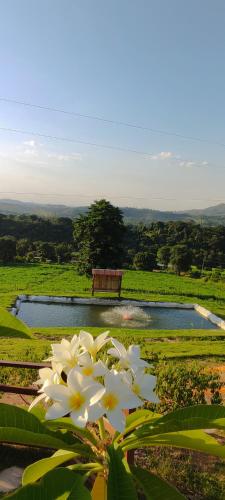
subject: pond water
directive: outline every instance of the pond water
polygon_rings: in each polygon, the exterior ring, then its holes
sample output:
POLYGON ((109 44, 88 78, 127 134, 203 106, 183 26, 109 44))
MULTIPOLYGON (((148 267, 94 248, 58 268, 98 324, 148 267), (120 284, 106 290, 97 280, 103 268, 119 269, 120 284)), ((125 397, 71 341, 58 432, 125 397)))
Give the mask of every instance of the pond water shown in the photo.
POLYGON ((124 307, 87 304, 46 303, 26 301, 22 301, 17 316, 30 326, 35 327, 69 326, 86 327, 91 326, 109 328, 113 326, 118 327, 145 329, 216 329, 218 328, 209 321, 198 314, 195 310, 189 309, 183 309, 156 307, 147 306, 138 308, 144 314, 139 314, 139 318, 137 317, 131 318, 129 313, 125 319, 124 314, 119 314, 117 309, 124 309, 124 307))

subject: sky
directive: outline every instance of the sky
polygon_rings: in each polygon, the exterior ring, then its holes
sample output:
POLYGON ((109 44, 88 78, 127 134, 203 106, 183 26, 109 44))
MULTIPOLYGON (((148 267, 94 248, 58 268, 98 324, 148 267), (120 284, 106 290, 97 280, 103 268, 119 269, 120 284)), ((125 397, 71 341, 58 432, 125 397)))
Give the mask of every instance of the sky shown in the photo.
POLYGON ((225 0, 108 0, 8 0, 0 3, 0 197, 45 203, 60 203, 70 205, 87 205, 97 199, 104 198, 119 206, 130 206, 166 210, 183 210, 210 206, 225 202, 225 64, 225 32, 224 28, 225 0), (33 104, 26 107, 18 102, 33 104))

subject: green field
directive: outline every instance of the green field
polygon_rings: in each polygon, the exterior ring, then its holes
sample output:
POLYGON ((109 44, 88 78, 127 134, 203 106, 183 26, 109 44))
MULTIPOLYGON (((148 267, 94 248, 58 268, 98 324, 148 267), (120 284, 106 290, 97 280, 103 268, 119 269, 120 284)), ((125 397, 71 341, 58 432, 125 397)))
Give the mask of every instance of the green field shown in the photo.
MULTIPOLYGON (((0 266, 0 358, 4 359, 8 358, 22 360, 32 359, 39 360, 46 356, 52 341, 78 332, 79 328, 42 328, 30 329, 20 321, 10 315, 7 311, 14 303, 18 294, 36 294, 78 296, 91 296, 91 280, 85 277, 78 276, 73 265, 26 264, 28 265, 0 266)), ((124 298, 160 301, 185 302, 199 303, 225 319, 225 282, 207 282, 202 279, 194 279, 184 276, 178 276, 161 272, 145 272, 128 270, 124 273, 122 296, 124 298)), ((156 355, 160 358, 216 357, 225 358, 224 342, 225 336, 225 330, 135 330, 110 328, 112 335, 116 336, 128 345, 133 342, 138 342, 141 346, 144 357, 150 358, 156 355)), ((103 330, 96 328, 88 328, 95 336, 103 330)))
MULTIPOLYGON (((125 272, 123 279, 123 287, 122 296, 125 298, 136 298, 146 300, 161 300, 179 302, 198 302, 207 307, 217 314, 225 318, 225 283, 221 281, 217 282, 205 282, 204 278, 200 279, 196 279, 160 272, 155 272, 133 271, 130 270, 125 272)), ((76 273, 75 269, 72 265, 40 264, 22 264, 24 265, 4 266, 0 266, 0 305, 8 307, 14 302, 16 297, 19 293, 44 294, 82 296, 90 296, 91 280, 76 273)))

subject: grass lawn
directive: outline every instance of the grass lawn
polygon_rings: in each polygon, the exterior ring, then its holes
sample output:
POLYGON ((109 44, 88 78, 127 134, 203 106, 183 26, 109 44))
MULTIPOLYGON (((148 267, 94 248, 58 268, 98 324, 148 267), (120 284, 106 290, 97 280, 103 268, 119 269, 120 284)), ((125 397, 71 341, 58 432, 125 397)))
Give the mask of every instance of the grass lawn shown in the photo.
MULTIPOLYGON (((225 317, 225 283, 221 282, 205 282, 204 279, 196 279, 159 272, 151 272, 135 271, 127 270, 124 275, 123 280, 122 297, 124 298, 163 301, 186 302, 197 302, 212 310, 216 314, 225 317)), ((44 264, 22 264, 24 265, 4 266, 0 266, 0 306, 6 307, 10 307, 19 293, 60 295, 75 296, 90 296, 91 280, 76 273, 74 266, 70 265, 44 264)), ((97 296, 104 296, 104 294, 97 294, 97 296)))
MULTIPOLYGON (((36 328, 30 329, 16 318, 12 317, 7 310, 15 301, 18 294, 36 294, 78 296, 91 297, 91 280, 85 277, 78 276, 73 265, 39 264, 22 264, 24 265, 0 266, 0 358, 4 359, 8 358, 20 360, 40 360, 47 356, 51 342, 64 336, 72 335, 78 332, 80 328, 36 328)), ((122 298, 161 301, 188 302, 194 303, 198 302, 215 313, 225 318, 225 284, 221 282, 206 282, 202 279, 197 279, 158 272, 126 271, 123 278, 122 298)), ((225 331, 221 330, 132 330, 127 329, 109 328, 112 334, 128 345, 135 342, 141 345, 143 355, 147 357, 157 354, 160 358, 207 357, 216 356, 225 357, 224 343, 225 331)), ((103 329, 93 328, 86 328, 96 336, 103 329)), ((105 294, 97 294, 101 296, 110 296, 105 294)))

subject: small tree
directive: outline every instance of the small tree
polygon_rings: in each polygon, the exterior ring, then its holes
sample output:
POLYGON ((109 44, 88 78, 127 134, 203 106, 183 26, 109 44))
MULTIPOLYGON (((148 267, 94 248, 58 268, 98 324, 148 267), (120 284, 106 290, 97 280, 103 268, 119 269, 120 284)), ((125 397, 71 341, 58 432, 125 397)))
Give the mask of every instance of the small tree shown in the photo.
POLYGON ((157 252, 157 259, 159 263, 163 265, 167 268, 170 260, 171 254, 171 247, 166 245, 161 247, 160 247, 157 252))
POLYGON ((47 260, 54 261, 52 262, 56 261, 56 258, 55 247, 53 243, 43 242, 44 241, 39 241, 34 243, 35 249, 36 258, 40 260, 41 262, 45 262, 47 260))
POLYGON ((17 240, 16 245, 16 252, 18 257, 25 258, 27 254, 31 249, 31 245, 32 246, 29 240, 25 238, 17 240))
POLYGON ((171 250, 171 254, 170 263, 174 270, 179 276, 181 272, 185 272, 189 270, 192 263, 192 254, 191 252, 186 245, 175 245, 171 250))
POLYGON ((154 254, 150 252, 146 251, 147 252, 138 252, 135 256, 133 262, 133 267, 137 270, 141 270, 152 271, 156 266, 156 259, 154 254))
POLYGON ((55 251, 58 263, 63 262, 70 262, 72 257, 72 245, 64 243, 60 243, 56 245, 55 246, 55 251))
POLYGON ((9 236, 5 236, 0 238, 0 261, 4 263, 8 263, 13 262, 16 256, 16 242, 15 238, 9 236))

